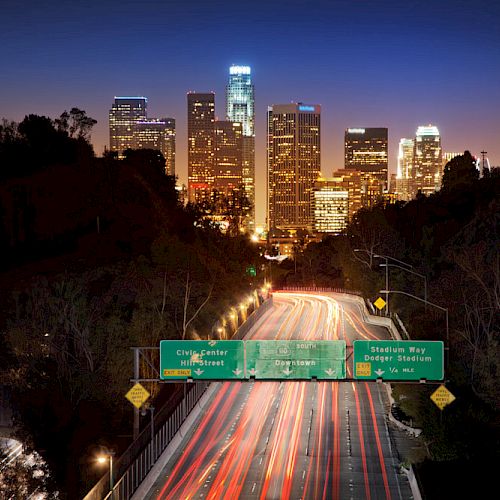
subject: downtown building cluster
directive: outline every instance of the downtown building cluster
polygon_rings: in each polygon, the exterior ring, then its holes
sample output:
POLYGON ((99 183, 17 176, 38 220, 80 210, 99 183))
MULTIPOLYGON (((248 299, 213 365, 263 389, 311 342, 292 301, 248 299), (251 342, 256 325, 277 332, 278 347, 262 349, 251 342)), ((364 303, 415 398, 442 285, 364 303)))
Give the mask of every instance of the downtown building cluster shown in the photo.
MULTIPOLYGON (((250 67, 233 65, 229 70, 229 79, 226 87, 225 120, 216 120, 215 107, 215 92, 202 93, 192 92, 187 93, 188 153, 188 182, 187 193, 180 192, 184 200, 201 206, 212 214, 208 218, 223 223, 228 211, 239 214, 241 230, 253 232, 255 225, 255 126, 254 91, 250 67)), ((126 149, 158 149, 166 159, 165 171, 167 175, 175 175, 175 122, 173 118, 155 119, 146 117, 147 99, 143 97, 116 97, 109 114, 110 148, 122 160, 126 149)))
POLYGON ((395 184, 395 189, 398 199, 406 201, 413 199, 418 192, 429 195, 439 190, 445 165, 450 160, 459 153, 443 153, 440 134, 436 125, 418 126, 415 139, 402 138, 399 143, 398 163, 395 184))
POLYGON ((215 109, 215 93, 201 93, 191 92, 187 94, 188 126, 188 198, 191 203, 211 206, 212 218, 223 219, 229 211, 239 216, 241 229, 253 232, 255 225, 255 130, 254 119, 255 111, 254 88, 251 78, 251 68, 247 66, 233 66, 229 69, 229 80, 226 87, 225 120, 216 120, 215 109))
MULTIPOLYGON (((321 105, 300 103, 269 105, 267 112, 266 149, 267 191, 266 224, 270 240, 283 241, 306 237, 320 237, 325 233, 340 234, 359 209, 379 203, 413 199, 418 192, 428 195, 439 190, 445 164, 457 153, 443 153, 438 128, 432 125, 418 127, 415 138, 400 139, 397 172, 389 181, 388 166, 388 127, 351 127, 344 131, 344 168, 333 170, 330 177, 323 177, 321 165, 321 105)), ((214 92, 187 92, 188 182, 185 200, 205 208, 208 218, 223 224, 228 212, 239 213, 239 229, 252 233, 256 230, 255 219, 255 96, 250 67, 233 65, 229 69, 225 95, 225 120, 216 118, 216 97, 214 92)), ((110 148, 121 158, 127 148, 145 148, 158 150, 165 156, 165 171, 167 175, 175 175, 175 120, 171 118, 156 119, 147 117, 147 99, 143 97, 116 97, 109 114, 110 148)))
POLYGON ((159 150, 165 158, 165 174, 175 176, 175 118, 164 118, 160 119, 147 117, 147 97, 115 97, 113 105, 109 113, 110 151, 115 152, 120 159, 124 159, 124 152, 128 149, 148 149, 159 150))

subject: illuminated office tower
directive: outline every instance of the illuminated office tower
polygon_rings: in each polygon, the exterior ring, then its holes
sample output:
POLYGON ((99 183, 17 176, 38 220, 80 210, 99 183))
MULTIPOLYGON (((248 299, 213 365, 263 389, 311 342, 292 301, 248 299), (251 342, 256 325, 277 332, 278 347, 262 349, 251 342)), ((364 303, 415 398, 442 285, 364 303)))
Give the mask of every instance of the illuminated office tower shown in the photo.
POLYGON ((350 222, 356 212, 363 207, 362 200, 363 176, 365 175, 361 172, 356 170, 340 169, 333 172, 333 180, 336 182, 339 189, 344 190, 348 192, 348 219, 350 222))
POLYGON ((452 159, 463 154, 464 153, 450 152, 443 152, 442 155, 442 160, 443 170, 447 163, 452 159))
POLYGON ((214 179, 213 189, 227 197, 235 190, 239 190, 243 188, 242 174, 243 148, 242 144, 243 140, 241 123, 237 123, 229 121, 217 121, 215 123, 215 156, 214 179))
POLYGON ((159 120, 165 123, 164 141, 165 140, 163 153, 166 163, 166 171, 167 175, 175 175, 176 149, 176 123, 174 118, 163 118, 159 120))
POLYGON ((414 197, 415 191, 413 179, 413 161, 414 139, 401 138, 399 144, 397 172, 396 185, 396 192, 399 200, 409 201, 414 197))
POLYGON ((215 153, 214 149, 215 129, 215 93, 187 93, 188 115, 188 197, 190 202, 201 202, 208 199, 213 188, 214 174, 214 165, 215 153))
POLYGON ((338 178, 319 178, 315 184, 313 192, 314 226, 314 232, 320 233, 340 234, 347 226, 349 215, 348 191, 342 188, 342 184, 338 178))
POLYGON ((275 105, 268 108, 267 166, 268 180, 268 225, 269 229, 293 230, 302 229, 313 231, 312 193, 314 185, 320 174, 320 105, 293 104, 275 105))
POLYGON ((166 118, 162 119, 151 119, 144 121, 140 121, 135 124, 133 133, 135 141, 133 147, 140 149, 152 149, 159 150, 163 155, 165 159, 165 171, 166 175, 175 175, 175 120, 171 118, 166 118))
POLYGON ((356 170, 364 173, 364 195, 363 202, 364 206, 370 206, 376 203, 387 189, 388 179, 388 128, 350 128, 345 131, 345 161, 344 168, 350 170, 356 170))
POLYGON ((252 207, 245 225, 252 232, 255 227, 255 146, 254 108, 255 106, 254 91, 254 86, 251 79, 251 68, 248 66, 240 66, 232 65, 229 70, 229 79, 226 89, 226 120, 233 122, 238 122, 242 124, 243 165, 242 176, 244 189, 247 197, 252 207))
POLYGON ((431 194, 439 190, 441 183, 441 179, 443 170, 441 140, 438 128, 429 124, 428 126, 419 126, 416 133, 416 137, 414 145, 414 155, 413 159, 414 169, 414 186, 415 192, 421 191, 425 195, 431 194))
POLYGON ((109 112, 110 150, 118 153, 118 158, 124 158, 123 152, 127 149, 136 147, 134 133, 135 126, 138 121, 147 121, 147 98, 143 97, 115 97, 112 108, 109 112))

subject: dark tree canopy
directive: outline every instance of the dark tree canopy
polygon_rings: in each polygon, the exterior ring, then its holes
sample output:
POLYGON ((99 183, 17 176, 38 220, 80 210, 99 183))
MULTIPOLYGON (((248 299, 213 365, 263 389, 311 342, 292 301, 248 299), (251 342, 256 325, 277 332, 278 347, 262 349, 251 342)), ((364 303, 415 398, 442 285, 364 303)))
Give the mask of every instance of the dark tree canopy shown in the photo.
MULTIPOLYGON (((130 406, 123 396, 129 388, 131 362, 130 345, 156 345, 160 339, 207 336, 219 318, 257 286, 244 272, 251 263, 260 268, 255 247, 242 235, 232 238, 199 223, 203 214, 191 207, 183 208, 177 200, 174 177, 165 175, 165 160, 158 150, 127 150, 123 161, 111 154, 96 159, 87 138, 95 121, 75 107, 55 120, 31 114, 19 124, 4 121, 0 125, 0 223, 0 289, 6 291, 0 304, 0 380, 10 386, 20 439, 40 451, 63 498, 82 498, 100 472, 94 467, 91 454, 95 446, 106 443, 120 452, 130 443, 116 436, 130 434, 130 406)), ((178 389, 170 385, 159 394, 157 386, 147 388, 162 402, 178 389)))
POLYGON ((465 187, 475 181, 479 178, 479 172, 476 166, 476 162, 469 151, 465 151, 463 155, 460 155, 453 158, 445 165, 442 181, 442 189, 446 191, 463 187, 465 187))

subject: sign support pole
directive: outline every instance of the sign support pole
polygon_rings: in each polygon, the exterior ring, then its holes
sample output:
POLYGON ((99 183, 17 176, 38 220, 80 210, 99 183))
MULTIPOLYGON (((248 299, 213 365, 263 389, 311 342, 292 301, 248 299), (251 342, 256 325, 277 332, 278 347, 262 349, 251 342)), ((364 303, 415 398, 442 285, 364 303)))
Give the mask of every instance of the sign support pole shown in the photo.
MULTIPOLYGON (((140 348, 134 346, 134 380, 136 383, 139 378, 139 371, 140 365, 139 361, 140 353, 140 348)), ((134 441, 138 438, 139 434, 139 409, 134 406, 133 425, 133 439, 134 441)))

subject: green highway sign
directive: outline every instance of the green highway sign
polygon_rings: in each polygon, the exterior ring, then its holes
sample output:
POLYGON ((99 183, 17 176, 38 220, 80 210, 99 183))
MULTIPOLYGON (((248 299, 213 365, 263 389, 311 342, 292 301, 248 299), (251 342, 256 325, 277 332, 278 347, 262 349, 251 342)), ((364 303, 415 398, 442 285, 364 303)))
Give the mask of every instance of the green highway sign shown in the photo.
POLYGON ((211 340, 207 341, 189 340, 180 341, 170 340, 162 340, 160 344, 160 379, 165 380, 210 379, 234 379, 239 380, 245 378, 244 353, 244 342, 239 340, 211 340))
POLYGON ((309 379, 313 378, 322 379, 344 379, 345 375, 346 343, 342 340, 333 341, 285 340, 257 340, 253 341, 245 341, 246 357, 246 376, 258 379, 309 379))
POLYGON ((442 341, 402 341, 386 340, 374 341, 357 340, 353 341, 354 349, 354 377, 358 379, 411 380, 442 380, 444 376, 444 347, 442 341))

